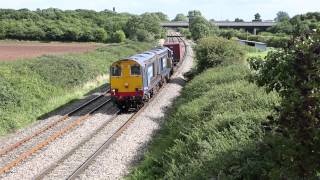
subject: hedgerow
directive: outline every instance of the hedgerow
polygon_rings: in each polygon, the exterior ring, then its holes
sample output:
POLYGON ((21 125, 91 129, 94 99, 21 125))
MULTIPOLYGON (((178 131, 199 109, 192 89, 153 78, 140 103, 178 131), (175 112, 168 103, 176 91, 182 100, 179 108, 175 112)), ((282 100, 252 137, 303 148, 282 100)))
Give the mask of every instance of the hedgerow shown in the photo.
POLYGON ((275 108, 276 112, 280 116, 271 116, 269 125, 273 131, 269 135, 269 139, 277 139, 277 141, 269 141, 266 145, 274 148, 264 152, 273 154, 270 161, 274 164, 270 169, 276 175, 285 179, 289 179, 295 177, 302 179, 315 179, 319 178, 320 165, 318 160, 320 157, 320 143, 319 139, 320 131, 320 70, 320 31, 319 31, 297 37, 289 47, 269 53, 267 57, 263 60, 256 58, 251 58, 251 67, 255 70, 254 79, 258 85, 266 87, 267 92, 273 91, 277 91, 281 98, 281 105, 275 108))
POLYGON ((196 52, 197 64, 197 68, 200 72, 206 69, 216 67, 222 65, 228 65, 238 63, 243 63, 244 61, 244 56, 245 54, 243 50, 237 42, 232 41, 219 37, 207 37, 209 38, 204 38, 200 40, 199 41, 195 48, 196 52))
POLYGON ((151 37, 152 38, 157 38, 164 37, 164 31, 160 25, 160 21, 168 21, 168 16, 160 12, 152 13, 145 13, 139 16, 126 13, 117 13, 109 10, 105 10, 98 12, 91 10, 83 10, 79 9, 75 10, 62 10, 54 8, 49 8, 47 9, 38 9, 34 11, 26 9, 12 10, 14 9, 0 9, 0 39, 36 40, 53 41, 75 41, 116 42, 121 42, 127 37, 134 41, 138 30, 146 30, 151 37), (122 30, 126 33, 126 37, 122 33, 119 35, 122 30), (130 31, 127 27, 131 27, 130 31), (119 36, 115 38, 114 36, 119 36))

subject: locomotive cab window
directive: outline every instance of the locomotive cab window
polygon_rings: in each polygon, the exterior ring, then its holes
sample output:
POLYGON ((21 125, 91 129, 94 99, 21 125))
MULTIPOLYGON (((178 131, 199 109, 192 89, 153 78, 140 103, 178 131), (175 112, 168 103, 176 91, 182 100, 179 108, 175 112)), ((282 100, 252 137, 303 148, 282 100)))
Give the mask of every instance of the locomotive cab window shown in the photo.
POLYGON ((167 68, 167 58, 165 56, 162 60, 162 69, 163 69, 167 68))
POLYGON ((121 76, 121 67, 118 65, 114 66, 112 66, 111 69, 111 75, 114 76, 121 76))
POLYGON ((139 65, 135 64, 136 65, 132 65, 131 68, 131 75, 141 75, 141 69, 139 65))

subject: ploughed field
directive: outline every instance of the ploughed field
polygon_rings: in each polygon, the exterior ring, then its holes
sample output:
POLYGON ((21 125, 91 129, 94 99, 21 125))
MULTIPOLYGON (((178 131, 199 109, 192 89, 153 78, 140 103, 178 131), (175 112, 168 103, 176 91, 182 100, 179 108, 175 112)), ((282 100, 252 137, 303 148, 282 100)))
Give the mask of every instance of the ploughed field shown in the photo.
POLYGON ((32 58, 44 55, 60 54, 73 53, 80 53, 89 51, 93 50, 97 48, 97 44, 95 43, 66 43, 54 42, 50 43, 34 42, 30 42, 0 41, 0 61, 5 61, 9 60, 9 61, 21 59, 25 59, 32 58))

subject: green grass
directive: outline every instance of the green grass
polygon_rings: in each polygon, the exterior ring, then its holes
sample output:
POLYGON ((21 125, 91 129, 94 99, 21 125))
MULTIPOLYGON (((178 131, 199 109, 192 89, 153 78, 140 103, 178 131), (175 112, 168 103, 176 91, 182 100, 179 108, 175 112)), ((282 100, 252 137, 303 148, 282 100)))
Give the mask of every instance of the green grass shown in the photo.
POLYGON ((268 53, 274 49, 275 48, 267 48, 267 50, 265 51, 255 51, 257 52, 252 51, 247 53, 246 56, 247 58, 259 56, 263 58, 267 56, 268 53))
POLYGON ((14 131, 31 123, 37 120, 37 118, 72 100, 80 97, 91 90, 105 83, 108 79, 96 79, 97 76, 108 73, 110 64, 114 61, 119 59, 153 47, 153 43, 145 43, 129 41, 121 44, 113 44, 101 47, 94 51, 80 54, 53 56, 44 56, 26 61, 0 62, 0 135, 14 131))
POLYGON ((191 81, 186 86, 170 111, 163 128, 155 138, 146 154, 144 159, 137 168, 136 167, 127 179, 206 179, 210 178, 219 179, 254 179, 264 173, 260 161, 254 158, 259 151, 257 143, 263 139, 264 135, 261 125, 266 119, 273 107, 278 101, 278 97, 276 93, 266 94, 264 90, 247 81, 248 69, 245 65, 232 65, 225 67, 221 67, 209 69, 197 76, 191 81))

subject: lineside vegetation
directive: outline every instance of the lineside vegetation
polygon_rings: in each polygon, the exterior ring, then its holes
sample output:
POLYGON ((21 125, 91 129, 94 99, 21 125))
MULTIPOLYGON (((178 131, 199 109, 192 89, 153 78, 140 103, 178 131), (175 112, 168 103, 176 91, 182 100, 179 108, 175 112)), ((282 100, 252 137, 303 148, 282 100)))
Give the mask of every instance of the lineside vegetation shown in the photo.
POLYGON ((320 81, 320 32, 318 29, 316 32, 304 34, 294 40, 291 45, 286 48, 269 53, 264 60, 258 57, 250 59, 251 68, 255 70, 253 78, 258 85, 266 87, 267 92, 275 91, 281 96, 281 104, 275 108, 274 114, 268 118, 270 121, 266 125, 272 130, 266 134, 266 140, 263 145, 268 148, 259 156, 265 158, 270 164, 265 168, 276 176, 285 179, 292 179, 299 177, 302 179, 315 179, 319 178, 320 166, 319 162, 320 154, 320 81))
POLYGON ((295 39, 290 46, 269 52, 265 59, 258 57, 250 58, 251 69, 241 63, 241 58, 234 58, 244 56, 239 47, 232 53, 223 44, 233 43, 225 39, 214 37, 200 39, 196 47, 197 67, 195 71, 197 75, 188 83, 170 111, 162 129, 151 144, 150 148, 141 164, 134 170, 128 178, 133 179, 318 179, 320 170, 319 162, 320 146, 319 140, 320 118, 320 62, 320 30, 312 33, 308 33, 295 39))
POLYGON ((46 9, 38 9, 34 11, 26 9, 15 10, 11 9, 0 9, 0 39, 36 40, 49 41, 67 41, 96 42, 123 42, 127 38, 134 40, 150 41, 165 36, 165 31, 160 26, 160 22, 164 21, 168 21, 168 17, 164 14, 160 12, 154 13, 145 13, 141 15, 134 15, 126 13, 119 13, 107 10, 98 12, 91 10, 77 9, 79 10, 62 10, 54 8, 50 8, 46 9), (143 38, 137 38, 138 35, 143 38))

